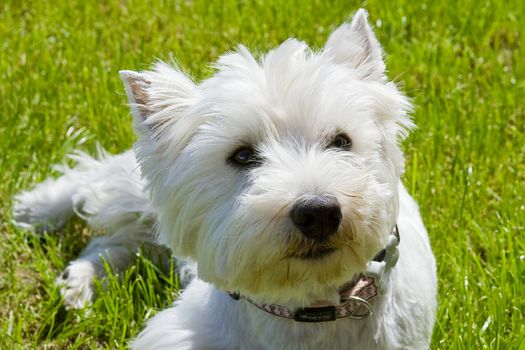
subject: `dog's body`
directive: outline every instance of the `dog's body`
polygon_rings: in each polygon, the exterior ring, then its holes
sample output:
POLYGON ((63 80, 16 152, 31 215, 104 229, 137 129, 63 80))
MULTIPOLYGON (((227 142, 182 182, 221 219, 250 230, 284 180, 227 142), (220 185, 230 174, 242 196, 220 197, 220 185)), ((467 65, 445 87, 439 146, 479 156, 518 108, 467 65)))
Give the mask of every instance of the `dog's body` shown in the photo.
MULTIPOLYGON (((177 255, 197 261, 199 279, 193 279, 174 307, 154 316, 132 346, 137 349, 423 349, 429 346, 434 320, 437 284, 434 258, 417 206, 399 180, 405 163, 398 144, 412 124, 407 114, 411 104, 385 76, 382 50, 368 24, 365 11, 359 11, 351 23, 336 29, 321 52, 313 54, 304 43, 290 39, 258 61, 244 48, 220 58, 215 75, 198 86, 179 70, 160 63, 151 72, 121 72, 135 118, 135 128, 139 136, 134 152, 95 160, 80 154, 78 167, 66 170, 60 179, 43 183, 34 190, 19 195, 14 217, 20 224, 54 229, 75 211, 81 211, 91 225, 108 229, 113 234, 92 243, 59 279, 67 305, 79 307, 91 298, 91 278, 103 275, 100 253, 118 270, 127 266, 140 246, 153 240, 155 224, 159 240, 177 255), (329 322, 324 318, 343 303, 343 286, 356 286, 356 276, 369 276, 371 268, 380 266, 384 274, 375 274, 378 292, 366 300, 351 296, 374 311, 362 320, 351 314, 329 322), (273 309, 299 310, 315 307, 309 316, 320 322, 306 323, 283 317, 273 309), (392 239, 393 227, 397 227, 402 240, 392 239)), ((191 279, 195 265, 189 263, 182 272, 191 279)))

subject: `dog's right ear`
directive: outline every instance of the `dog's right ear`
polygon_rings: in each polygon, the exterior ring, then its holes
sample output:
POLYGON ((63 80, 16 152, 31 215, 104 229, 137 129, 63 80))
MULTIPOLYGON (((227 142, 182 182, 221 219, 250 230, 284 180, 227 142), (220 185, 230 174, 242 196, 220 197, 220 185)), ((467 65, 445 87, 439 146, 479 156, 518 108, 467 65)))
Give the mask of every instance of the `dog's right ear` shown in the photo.
POLYGON ((363 9, 359 9, 354 16, 351 23, 346 23, 342 25, 333 32, 328 39, 324 49, 332 57, 335 62, 348 65, 360 73, 362 79, 385 82, 385 66, 383 58, 383 51, 368 21, 368 15, 367 11, 363 9))
POLYGON ((119 72, 125 87, 134 119, 134 126, 139 136, 153 136, 156 138, 181 118, 184 113, 190 106, 194 104, 197 97, 197 91, 196 86, 192 80, 186 75, 176 68, 162 62, 158 62, 151 71, 136 72, 124 70, 119 72))

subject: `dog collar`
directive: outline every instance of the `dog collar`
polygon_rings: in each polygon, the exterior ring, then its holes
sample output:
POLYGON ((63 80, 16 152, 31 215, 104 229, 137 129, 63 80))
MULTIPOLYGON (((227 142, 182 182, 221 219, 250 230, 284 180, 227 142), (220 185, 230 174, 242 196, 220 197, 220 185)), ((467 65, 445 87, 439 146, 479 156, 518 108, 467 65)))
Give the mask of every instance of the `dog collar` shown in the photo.
POLYGON ((364 319, 368 317, 374 312, 370 301, 378 295, 385 293, 391 270, 397 262, 399 256, 398 247, 400 240, 399 230, 396 224, 389 237, 386 247, 377 254, 372 261, 369 262, 365 271, 350 281, 339 288, 339 292, 341 303, 338 305, 327 305, 301 308, 293 310, 282 305, 262 303, 236 293, 227 292, 235 300, 244 299, 252 304, 261 310, 276 316, 301 322, 320 322, 333 321, 341 318, 364 319))

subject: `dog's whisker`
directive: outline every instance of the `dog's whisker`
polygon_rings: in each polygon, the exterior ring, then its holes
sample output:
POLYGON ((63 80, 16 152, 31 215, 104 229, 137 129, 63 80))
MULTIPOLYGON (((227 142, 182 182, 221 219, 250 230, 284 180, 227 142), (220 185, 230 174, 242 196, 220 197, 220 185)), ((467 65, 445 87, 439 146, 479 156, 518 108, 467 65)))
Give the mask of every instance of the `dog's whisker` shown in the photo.
POLYGON ((364 196, 354 193, 350 193, 342 191, 338 192, 340 193, 347 197, 354 198, 358 198, 362 199, 363 197, 364 196))

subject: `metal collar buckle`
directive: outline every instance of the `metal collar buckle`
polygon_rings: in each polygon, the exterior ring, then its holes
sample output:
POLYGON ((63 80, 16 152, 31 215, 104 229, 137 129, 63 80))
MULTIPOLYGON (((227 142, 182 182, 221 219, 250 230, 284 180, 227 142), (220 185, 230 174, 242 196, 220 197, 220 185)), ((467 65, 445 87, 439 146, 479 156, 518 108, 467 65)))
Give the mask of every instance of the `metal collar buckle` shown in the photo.
POLYGON ((356 296, 348 296, 341 298, 342 303, 343 302, 351 302, 357 304, 359 304, 359 306, 354 313, 350 314, 348 317, 352 319, 356 319, 358 320, 365 319, 372 315, 373 314, 373 310, 371 304, 366 300, 360 297, 356 296), (361 310, 363 312, 358 312, 361 310))

